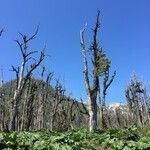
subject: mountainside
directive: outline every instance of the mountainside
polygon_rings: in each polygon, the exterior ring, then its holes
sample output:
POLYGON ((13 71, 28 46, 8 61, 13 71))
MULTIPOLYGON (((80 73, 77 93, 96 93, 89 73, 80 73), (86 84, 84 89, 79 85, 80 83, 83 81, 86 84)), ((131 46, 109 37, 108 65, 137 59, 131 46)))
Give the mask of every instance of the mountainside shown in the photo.
MULTIPOLYGON (((57 83, 55 87, 53 87, 45 82, 40 80, 34 79, 33 79, 29 81, 28 82, 23 92, 21 97, 21 101, 19 104, 19 110, 17 118, 18 125, 17 126, 18 130, 38 129, 43 128, 49 128, 59 130, 65 130, 71 127, 86 127, 87 125, 87 117, 86 110, 83 104, 65 95, 65 90, 62 86, 61 84, 57 83)), ((9 125, 10 116, 9 115, 11 112, 11 107, 13 103, 13 98, 15 90, 16 82, 16 80, 11 80, 13 81, 8 82, 1 87, 0 90, 1 98, 0 96, 1 105, 1 109, 3 113, 0 114, 0 119, 1 129, 7 129, 9 125)))
MULTIPOLYGON (((24 130, 35 129, 48 128, 53 129, 59 131, 66 130, 71 128, 75 128, 84 127, 88 128, 88 121, 89 117, 87 108, 86 104, 80 102, 65 95, 65 90, 62 85, 58 83, 53 87, 45 82, 41 80, 36 79, 32 79, 28 81, 28 82, 22 94, 20 103, 19 104, 19 109, 17 113, 17 118, 16 122, 17 122, 16 126, 17 130, 24 130)), ((0 130, 8 130, 9 126, 10 119, 10 115, 12 110, 12 106, 14 102, 13 98, 14 96, 16 85, 16 79, 6 83, 0 88, 0 130)), ((116 104, 112 104, 105 108, 104 114, 103 114, 105 122, 108 128, 116 127, 122 127, 131 125, 133 123, 132 116, 130 112, 128 107, 125 105, 116 104)), ((97 128, 101 128, 101 122, 102 120, 99 105, 97 115, 99 127, 97 128)))

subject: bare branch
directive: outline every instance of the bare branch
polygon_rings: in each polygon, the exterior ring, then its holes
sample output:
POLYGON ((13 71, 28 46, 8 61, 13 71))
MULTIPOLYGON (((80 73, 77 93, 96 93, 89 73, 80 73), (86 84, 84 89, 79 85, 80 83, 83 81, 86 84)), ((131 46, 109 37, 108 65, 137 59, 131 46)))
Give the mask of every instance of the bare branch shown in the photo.
POLYGON ((53 76, 53 73, 51 72, 49 72, 46 79, 46 82, 48 85, 51 80, 53 76))
POLYGON ((26 57, 28 57, 33 54, 39 52, 37 51, 31 51, 33 52, 29 52, 27 55, 26 53, 26 57))
POLYGON ((12 64, 12 70, 10 71, 14 71, 16 75, 16 78, 17 82, 16 87, 18 87, 19 79, 19 74, 20 70, 19 67, 14 67, 12 64))
POLYGON ((116 75, 116 71, 114 71, 113 76, 112 74, 110 81, 109 78, 109 67, 107 71, 105 71, 105 76, 103 82, 103 97, 102 101, 103 99, 102 104, 103 105, 105 106, 105 102, 106 92, 109 86, 110 86, 114 79, 116 75))
MULTIPOLYGON (((106 90, 107 90, 109 86, 110 86, 114 79, 116 75, 116 71, 115 70, 110 80, 106 85, 106 90)), ((108 81, 108 80, 107 79, 107 81, 108 81)))
POLYGON ((36 30, 34 34, 30 37, 28 38, 26 42, 28 42, 34 39, 38 33, 39 29, 39 25, 38 25, 36 30))
POLYGON ((83 60, 84 64, 84 69, 83 74, 84 72, 84 77, 86 88, 87 94, 90 94, 90 86, 88 74, 88 67, 87 60, 85 52, 85 47, 84 38, 84 34, 85 28, 84 28, 80 30, 80 40, 82 51, 83 60))
POLYGON ((0 31, 0 35, 1 37, 4 31, 4 29, 1 29, 0 31))
MULTIPOLYGON (((89 116, 89 113, 87 108, 83 102, 82 98, 80 98, 81 103, 82 107, 84 110, 84 112, 80 107, 79 109, 82 114, 85 114, 89 116)), ((78 106, 79 108, 79 105, 78 106)))
POLYGON ((18 45, 21 51, 23 58, 25 55, 23 49, 23 44, 19 42, 21 41, 17 40, 14 40, 18 45))
POLYGON ((44 59, 45 58, 45 54, 44 51, 41 51, 40 57, 39 57, 38 61, 37 61, 33 64, 31 64, 30 68, 26 76, 27 79, 33 71, 34 70, 39 66, 44 59))

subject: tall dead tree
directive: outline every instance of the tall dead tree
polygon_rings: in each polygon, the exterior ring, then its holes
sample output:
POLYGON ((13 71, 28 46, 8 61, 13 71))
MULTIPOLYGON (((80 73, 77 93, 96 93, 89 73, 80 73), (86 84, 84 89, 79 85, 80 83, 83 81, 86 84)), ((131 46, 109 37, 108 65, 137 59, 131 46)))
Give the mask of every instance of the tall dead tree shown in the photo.
POLYGON ((32 55, 38 52, 36 51, 32 51, 28 52, 28 46, 29 42, 33 40, 37 34, 38 32, 38 27, 36 31, 32 36, 29 37, 20 33, 22 40, 23 41, 16 40, 16 42, 20 48, 21 54, 22 59, 21 66, 16 68, 17 67, 12 66, 12 70, 16 73, 17 82, 16 83, 16 88, 15 90, 13 99, 12 104, 12 108, 10 118, 10 123, 9 130, 13 131, 16 130, 16 122, 18 111, 19 104, 21 100, 21 97, 28 80, 31 76, 33 72, 41 63, 44 59, 45 55, 44 50, 42 52, 41 50, 40 57, 36 60, 32 55), (33 60, 33 62, 32 63, 29 61, 33 60), (26 67, 30 65, 30 67, 26 67), (29 63, 28 65, 26 64, 29 63))
POLYGON ((91 44, 89 48, 89 55, 91 59, 90 60, 92 66, 92 70, 90 74, 89 70, 88 63, 86 52, 84 37, 85 28, 81 30, 80 31, 80 40, 81 44, 82 52, 84 67, 84 72, 83 70, 85 84, 87 96, 88 98, 88 103, 89 121, 89 128, 90 132, 94 132, 96 130, 97 126, 97 98, 98 92, 100 89, 99 80, 99 76, 101 76, 104 72, 109 64, 110 63, 103 51, 102 48, 99 47, 99 44, 97 40, 98 29, 100 28, 100 24, 99 19, 100 12, 98 10, 95 27, 93 29, 93 39, 91 44), (92 78, 90 79, 89 75, 91 75, 92 73, 92 78))

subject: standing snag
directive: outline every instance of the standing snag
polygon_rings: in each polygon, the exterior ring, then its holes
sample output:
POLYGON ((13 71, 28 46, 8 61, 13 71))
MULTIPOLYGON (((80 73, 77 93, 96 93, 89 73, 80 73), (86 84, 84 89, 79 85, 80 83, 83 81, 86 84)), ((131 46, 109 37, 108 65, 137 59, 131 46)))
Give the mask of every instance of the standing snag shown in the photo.
POLYGON ((144 105, 143 106, 142 99, 144 92, 144 90, 142 82, 138 80, 136 76, 134 74, 133 78, 131 78, 130 82, 125 91, 125 95, 127 99, 129 110, 131 114, 131 117, 133 121, 136 125, 141 126, 143 125, 142 109, 144 105))
POLYGON ((93 132, 97 129, 97 99, 100 88, 99 77, 102 76, 108 67, 110 63, 109 59, 106 56, 102 49, 99 45, 99 43, 97 39, 98 29, 100 28, 100 24, 99 19, 100 12, 98 10, 95 27, 93 29, 93 39, 90 46, 88 50, 90 58, 90 61, 87 60, 84 37, 85 28, 81 30, 80 31, 80 40, 81 44, 82 52, 84 67, 83 76, 84 74, 84 79, 86 90, 87 95, 88 99, 88 103, 89 121, 89 129, 92 133, 93 132), (91 63, 92 69, 91 73, 90 70, 90 69, 88 66, 88 62, 91 63), (91 75, 92 73, 92 77, 90 79, 89 75, 91 75))
POLYGON ((17 130, 17 126, 16 126, 18 111, 19 104, 21 100, 21 97, 26 85, 28 80, 29 80, 32 75, 33 71, 40 65, 43 60, 44 60, 45 56, 44 50, 40 52, 40 57, 37 59, 33 58, 33 54, 37 53, 37 51, 32 51, 28 52, 28 46, 29 42, 33 40, 37 34, 38 32, 38 27, 36 31, 32 36, 28 37, 27 35, 22 35, 24 34, 19 33, 21 36, 23 41, 15 40, 19 47, 21 52, 22 59, 21 66, 16 68, 17 67, 12 66, 12 72, 13 70, 16 74, 17 82, 12 103, 12 108, 10 116, 10 124, 9 129, 12 131, 17 130), (31 61, 29 60, 33 60, 33 64, 31 61), (31 67, 28 67, 29 66, 31 67))
POLYGON ((110 78, 110 67, 109 65, 105 71, 104 71, 103 86, 102 96, 102 100, 100 108, 101 110, 100 109, 100 114, 102 121, 102 127, 107 128, 109 126, 108 115, 108 113, 107 115, 108 111, 106 107, 106 97, 108 88, 109 88, 113 81, 116 75, 116 71, 115 70, 113 74, 110 78))

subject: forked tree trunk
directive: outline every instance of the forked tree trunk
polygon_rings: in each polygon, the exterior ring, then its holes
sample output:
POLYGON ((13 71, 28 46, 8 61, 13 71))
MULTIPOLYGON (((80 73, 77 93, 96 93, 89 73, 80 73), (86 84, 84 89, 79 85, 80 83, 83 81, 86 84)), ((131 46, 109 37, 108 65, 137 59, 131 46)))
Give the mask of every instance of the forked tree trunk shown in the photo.
POLYGON ((97 105, 96 101, 97 95, 97 88, 95 87, 98 87, 96 83, 97 79, 98 79, 97 76, 93 77, 93 85, 94 85, 93 89, 91 89, 90 84, 89 78, 88 75, 88 67, 87 60, 85 52, 84 37, 84 29, 80 31, 81 45, 82 49, 82 53, 84 65, 84 69, 83 73, 84 75, 84 79, 86 90, 88 101, 88 105, 89 121, 89 130, 90 132, 94 132, 96 130, 97 126, 97 105))
POLYGON ((16 124, 17 116, 19 108, 19 105, 21 101, 22 94, 24 90, 26 85, 27 85, 27 81, 29 80, 31 76, 33 71, 39 66, 44 59, 45 56, 44 51, 41 51, 41 53, 39 59, 34 61, 33 63, 30 63, 30 67, 28 67, 27 66, 28 61, 33 58, 32 55, 33 54, 37 52, 35 51, 27 52, 28 44, 28 42, 34 39, 38 32, 38 27, 36 31, 32 36, 28 38, 28 36, 20 34, 22 37, 23 42, 21 42, 18 40, 16 40, 17 43, 19 47, 21 52, 22 58, 21 66, 17 68, 13 66, 12 67, 13 70, 16 74, 17 82, 15 91, 13 101, 12 108, 10 116, 10 125, 9 130, 13 131, 16 130, 16 124), (27 70, 25 73, 26 66, 27 68, 27 70))
MULTIPOLYGON (((93 132, 96 130, 97 126, 97 97, 99 97, 100 102, 100 87, 99 78, 105 71, 106 73, 108 66, 109 68, 110 62, 108 58, 107 58, 102 49, 101 47, 100 49, 99 43, 97 39, 98 29, 100 28, 100 24, 99 19, 100 12, 98 10, 95 27, 93 29, 93 40, 88 50, 90 61, 87 60, 88 58, 86 54, 86 50, 84 40, 84 29, 80 31, 80 39, 82 51, 83 61, 84 65, 84 69, 83 73, 84 75, 84 79, 86 90, 88 101, 89 119, 89 129, 92 133, 93 132), (91 65, 92 69, 90 68, 89 70, 88 65, 88 61, 91 65)), ((109 82, 107 86, 109 86, 110 83, 109 82)), ((107 83, 108 79, 106 82, 107 83)))
POLYGON ((87 58, 85 49, 84 36, 84 30, 86 29, 82 29, 80 32, 80 40, 81 44, 82 52, 84 67, 83 76, 84 74, 84 79, 86 90, 88 102, 89 124, 89 131, 91 132, 95 132, 97 128, 97 96, 99 88, 99 78, 97 72, 97 68, 96 64, 97 56, 98 51, 96 38, 97 36, 97 31, 99 27, 99 11, 98 14, 95 28, 93 29, 94 33, 93 40, 93 57, 92 64, 93 68, 92 73, 93 77, 92 78, 92 86, 90 85, 89 72, 87 58))

